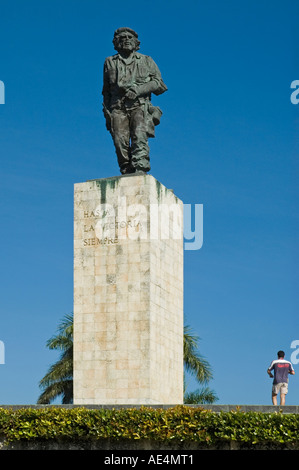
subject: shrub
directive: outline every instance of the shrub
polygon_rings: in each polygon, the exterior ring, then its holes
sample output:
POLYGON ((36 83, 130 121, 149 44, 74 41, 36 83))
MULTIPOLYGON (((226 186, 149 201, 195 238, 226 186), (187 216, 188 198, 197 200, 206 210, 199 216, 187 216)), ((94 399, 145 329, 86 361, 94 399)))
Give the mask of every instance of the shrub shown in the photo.
POLYGON ((177 441, 194 441, 211 445, 219 443, 235 441, 251 444, 271 443, 299 445, 299 414, 245 412, 235 411, 217 413, 198 407, 176 406, 168 409, 155 409, 148 407, 135 408, 107 409, 68 408, 50 407, 40 409, 24 408, 16 410, 0 409, 0 433, 4 441, 9 442, 24 440, 90 440, 106 439, 115 440, 135 440, 139 439, 164 442, 177 441))

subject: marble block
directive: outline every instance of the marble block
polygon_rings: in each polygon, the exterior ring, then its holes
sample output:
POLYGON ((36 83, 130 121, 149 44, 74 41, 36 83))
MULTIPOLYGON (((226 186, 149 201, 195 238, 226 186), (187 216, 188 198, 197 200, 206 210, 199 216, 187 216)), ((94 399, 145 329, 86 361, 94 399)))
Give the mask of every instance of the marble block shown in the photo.
POLYGON ((129 175, 89 181, 75 184, 74 193, 74 404, 183 404, 183 203, 175 195, 149 174, 129 175))

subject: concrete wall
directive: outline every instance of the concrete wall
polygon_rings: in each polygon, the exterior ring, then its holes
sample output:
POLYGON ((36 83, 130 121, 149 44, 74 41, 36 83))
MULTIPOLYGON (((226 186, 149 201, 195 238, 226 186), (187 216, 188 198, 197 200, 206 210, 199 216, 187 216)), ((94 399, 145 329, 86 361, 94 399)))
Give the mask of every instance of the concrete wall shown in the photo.
POLYGON ((59 441, 52 440, 46 441, 27 441, 5 444, 0 438, 0 450, 88 450, 103 451, 103 455, 110 456, 112 451, 116 457, 115 451, 146 451, 146 455, 151 451, 155 452, 158 451, 182 451, 186 451, 191 455, 192 451, 209 450, 295 450, 299 450, 299 442, 295 445, 291 444, 273 444, 269 443, 256 445, 234 441, 221 443, 211 446, 202 443, 188 442, 179 442, 163 443, 155 441, 145 440, 122 440, 118 441, 104 440, 82 440, 68 442, 63 440, 59 441))

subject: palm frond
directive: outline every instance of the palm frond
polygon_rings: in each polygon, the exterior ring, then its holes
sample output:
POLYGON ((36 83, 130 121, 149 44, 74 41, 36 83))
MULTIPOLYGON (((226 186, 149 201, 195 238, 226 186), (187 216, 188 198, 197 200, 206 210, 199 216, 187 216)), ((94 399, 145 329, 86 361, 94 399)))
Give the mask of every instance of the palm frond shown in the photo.
POLYGON ((199 383, 206 383, 211 380, 213 376, 211 367, 208 361, 199 353, 198 349, 199 337, 191 333, 190 327, 188 325, 184 327, 184 363, 186 370, 190 373, 195 376, 199 383))
POLYGON ((57 331, 58 333, 47 341, 46 345, 52 350, 60 350, 61 354, 59 360, 51 366, 46 374, 39 383, 39 387, 44 390, 38 398, 38 404, 47 404, 54 400, 59 396, 62 396, 62 404, 72 403, 73 397, 73 314, 68 315, 65 315, 58 327, 57 331))
POLYGON ((39 397, 37 403, 40 404, 49 404, 55 400, 58 396, 62 396, 62 404, 71 404, 73 400, 73 380, 72 379, 51 383, 44 391, 39 397))
POLYGON ((218 398, 214 391, 208 388, 209 387, 203 387, 205 388, 194 390, 196 391, 190 392, 185 394, 184 399, 184 404, 211 404, 218 400, 218 398))

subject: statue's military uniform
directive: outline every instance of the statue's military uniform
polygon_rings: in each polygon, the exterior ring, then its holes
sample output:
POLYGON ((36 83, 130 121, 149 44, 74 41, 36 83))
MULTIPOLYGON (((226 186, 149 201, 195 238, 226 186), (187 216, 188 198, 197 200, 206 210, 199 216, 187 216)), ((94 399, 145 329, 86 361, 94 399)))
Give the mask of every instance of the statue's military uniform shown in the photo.
POLYGON ((107 58, 104 64, 103 99, 104 114, 106 118, 106 125, 113 138, 121 174, 130 173, 137 171, 145 171, 150 171, 148 137, 154 137, 154 126, 159 123, 162 111, 151 103, 151 94, 160 95, 168 89, 162 79, 159 69, 151 57, 135 52, 126 60, 119 54, 107 58), (128 90, 134 90, 137 95, 133 100, 125 96, 128 90))

